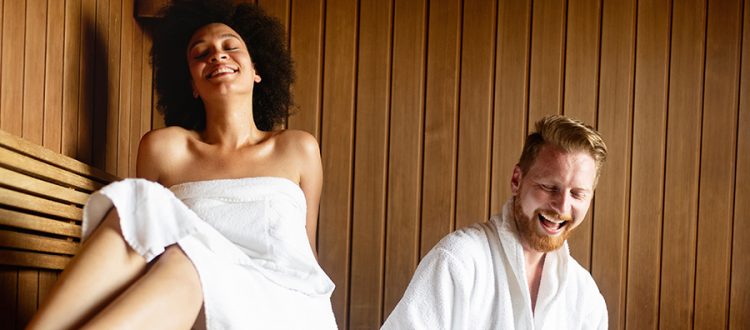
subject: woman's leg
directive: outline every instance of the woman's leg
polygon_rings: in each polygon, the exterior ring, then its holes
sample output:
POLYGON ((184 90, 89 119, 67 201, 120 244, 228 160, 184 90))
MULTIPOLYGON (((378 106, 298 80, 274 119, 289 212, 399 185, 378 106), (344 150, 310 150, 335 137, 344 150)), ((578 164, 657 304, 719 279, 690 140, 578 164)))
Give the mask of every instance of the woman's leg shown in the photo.
POLYGON ((96 314, 145 272, 147 264, 144 258, 133 250, 124 240, 121 232, 119 218, 114 207, 94 232, 85 242, 81 249, 66 268, 46 300, 40 307, 28 326, 29 329, 62 329, 77 328, 96 314))
POLYGON ((201 308, 203 301, 203 296, 199 276, 192 263, 182 250, 177 245, 173 245, 168 248, 140 279, 84 326, 86 329, 189 329, 193 324, 201 308))

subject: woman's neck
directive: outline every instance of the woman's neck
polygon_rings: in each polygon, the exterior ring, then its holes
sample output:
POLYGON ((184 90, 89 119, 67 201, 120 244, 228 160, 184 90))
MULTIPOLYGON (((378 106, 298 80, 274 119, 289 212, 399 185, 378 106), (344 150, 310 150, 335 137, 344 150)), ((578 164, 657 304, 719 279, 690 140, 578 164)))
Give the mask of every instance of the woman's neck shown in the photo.
POLYGON ((210 104, 206 104, 206 129, 201 133, 202 137, 206 143, 228 148, 237 148, 249 144, 254 144, 263 139, 264 132, 260 131, 255 124, 252 111, 252 104, 233 102, 235 103, 210 104))

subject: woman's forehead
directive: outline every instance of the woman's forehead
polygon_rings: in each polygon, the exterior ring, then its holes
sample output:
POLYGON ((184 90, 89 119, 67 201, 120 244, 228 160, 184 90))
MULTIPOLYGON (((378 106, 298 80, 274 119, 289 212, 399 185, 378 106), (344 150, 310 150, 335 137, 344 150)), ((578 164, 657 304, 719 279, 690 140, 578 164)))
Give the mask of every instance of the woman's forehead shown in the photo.
POLYGON ((235 30, 228 26, 222 23, 210 23, 200 28, 193 33, 190 40, 188 45, 188 49, 189 49, 202 42, 206 42, 208 40, 217 38, 222 39, 231 38, 235 38, 244 43, 240 35, 235 30))

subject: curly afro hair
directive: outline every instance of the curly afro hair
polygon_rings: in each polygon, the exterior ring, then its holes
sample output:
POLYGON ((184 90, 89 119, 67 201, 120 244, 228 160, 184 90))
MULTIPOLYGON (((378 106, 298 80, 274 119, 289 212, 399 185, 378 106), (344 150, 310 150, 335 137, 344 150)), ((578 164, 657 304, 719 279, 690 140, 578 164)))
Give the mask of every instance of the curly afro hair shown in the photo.
POLYGON ((173 0, 170 5, 162 9, 163 18, 159 23, 154 34, 151 57, 154 70, 156 91, 158 95, 157 109, 162 112, 167 126, 180 126, 187 129, 201 131, 205 129, 206 123, 205 109, 202 101, 193 97, 189 70, 186 55, 187 44, 195 31, 209 23, 223 23, 236 31, 245 42, 258 74, 263 77, 263 81, 255 86, 253 92, 253 115, 256 126, 261 130, 269 131, 284 121, 289 114, 293 103, 290 87, 294 80, 294 72, 291 57, 285 46, 285 37, 283 25, 254 4, 235 4, 228 0, 173 0))

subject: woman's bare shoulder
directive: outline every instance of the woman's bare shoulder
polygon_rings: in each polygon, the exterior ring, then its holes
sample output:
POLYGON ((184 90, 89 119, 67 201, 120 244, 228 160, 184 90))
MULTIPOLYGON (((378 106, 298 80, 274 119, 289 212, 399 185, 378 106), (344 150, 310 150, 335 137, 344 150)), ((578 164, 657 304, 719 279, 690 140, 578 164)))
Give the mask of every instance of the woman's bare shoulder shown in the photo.
POLYGON ((197 133, 178 126, 171 126, 167 127, 155 129, 148 132, 141 139, 142 143, 154 143, 158 142, 159 144, 168 143, 177 143, 186 141, 187 139, 196 135, 197 133))
POLYGON ((161 177, 162 173, 169 172, 171 167, 175 166, 181 156, 185 154, 187 149, 187 144, 190 139, 197 137, 197 133, 180 127, 167 127, 150 131, 143 136, 140 141, 138 153, 137 172, 139 177, 144 177, 155 181, 161 177))
POLYGON ((318 154, 320 153, 317 139, 311 134, 305 131, 293 129, 286 129, 277 133, 276 137, 279 146, 286 149, 290 149, 307 154, 312 153, 318 154))

